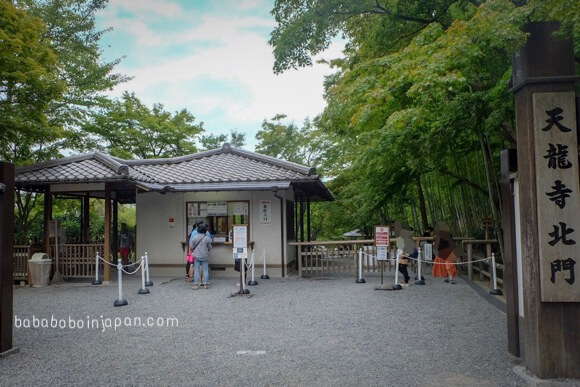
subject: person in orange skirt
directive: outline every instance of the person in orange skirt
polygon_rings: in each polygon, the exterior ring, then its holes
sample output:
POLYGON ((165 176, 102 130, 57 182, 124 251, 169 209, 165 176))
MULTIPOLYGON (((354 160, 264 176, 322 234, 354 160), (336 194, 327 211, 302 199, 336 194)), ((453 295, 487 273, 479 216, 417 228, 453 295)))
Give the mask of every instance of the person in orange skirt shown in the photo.
POLYGON ((455 278, 458 272, 455 264, 457 261, 457 257, 454 251, 455 247, 455 243, 446 224, 442 224, 437 231, 433 247, 437 250, 437 255, 435 259, 432 274, 433 277, 445 278, 444 282, 448 283, 455 284, 455 278))

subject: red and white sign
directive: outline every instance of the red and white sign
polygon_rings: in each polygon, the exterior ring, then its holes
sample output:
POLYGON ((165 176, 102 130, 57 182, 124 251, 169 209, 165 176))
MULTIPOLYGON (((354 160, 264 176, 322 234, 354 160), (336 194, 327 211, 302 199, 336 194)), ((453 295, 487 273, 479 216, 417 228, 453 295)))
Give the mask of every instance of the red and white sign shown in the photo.
POLYGON ((390 228, 387 226, 376 226, 375 233, 375 245, 378 246, 384 246, 388 247, 389 246, 390 238, 390 228))

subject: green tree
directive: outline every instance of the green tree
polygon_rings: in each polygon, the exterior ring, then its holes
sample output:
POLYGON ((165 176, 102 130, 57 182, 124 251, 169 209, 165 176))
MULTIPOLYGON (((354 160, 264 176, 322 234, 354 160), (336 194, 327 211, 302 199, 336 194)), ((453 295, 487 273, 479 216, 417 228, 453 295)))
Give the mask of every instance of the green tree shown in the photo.
POLYGON ((230 132, 229 141, 228 140, 228 136, 224 134, 214 135, 216 134, 211 134, 202 136, 200 141, 204 150, 208 150, 215 149, 221 147, 224 143, 228 142, 232 146, 237 148, 241 148, 245 146, 245 134, 237 131, 238 130, 231 130, 230 132))
POLYGON ((197 150, 195 144, 196 136, 203 132, 203 123, 196 124, 194 116, 185 109, 172 113, 165 111, 162 104, 157 103, 150 109, 138 99, 134 93, 125 92, 120 100, 113 101, 108 108, 94 114, 90 123, 84 126, 85 139, 83 145, 89 149, 99 149, 118 157, 131 159, 136 158, 140 159, 162 157, 173 157, 193 153, 197 150))

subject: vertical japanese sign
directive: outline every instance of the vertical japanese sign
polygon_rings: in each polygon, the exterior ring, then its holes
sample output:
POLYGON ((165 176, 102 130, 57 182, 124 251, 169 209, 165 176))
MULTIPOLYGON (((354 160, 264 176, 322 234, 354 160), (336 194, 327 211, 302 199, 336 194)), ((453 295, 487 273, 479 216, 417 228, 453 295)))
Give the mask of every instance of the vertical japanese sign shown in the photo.
POLYGON ((388 226, 376 226, 375 231, 375 244, 377 247, 381 246, 385 247, 384 246, 388 247, 389 246, 390 238, 390 230, 388 226))
POLYGON ((580 257, 580 194, 575 99, 575 92, 533 93, 533 111, 535 142, 535 155, 540 266, 541 300, 545 302, 580 302, 580 281, 576 279, 576 266, 580 257))
POLYGON ((260 200, 259 204, 259 208, 260 224, 270 224, 271 222, 272 213, 271 202, 270 200, 260 200))

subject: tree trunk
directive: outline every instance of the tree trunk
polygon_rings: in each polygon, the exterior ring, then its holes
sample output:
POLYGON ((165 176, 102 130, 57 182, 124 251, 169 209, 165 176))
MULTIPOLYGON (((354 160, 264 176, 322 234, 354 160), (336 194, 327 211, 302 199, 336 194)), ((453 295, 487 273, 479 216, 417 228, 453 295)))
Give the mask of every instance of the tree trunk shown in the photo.
POLYGON ((426 206, 424 194, 421 182, 420 175, 417 175, 415 179, 417 187, 419 203, 421 222, 423 230, 426 230, 428 226, 428 222, 426 206))

